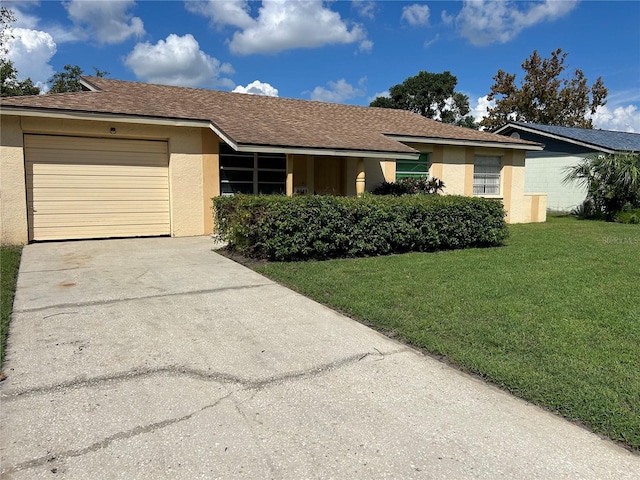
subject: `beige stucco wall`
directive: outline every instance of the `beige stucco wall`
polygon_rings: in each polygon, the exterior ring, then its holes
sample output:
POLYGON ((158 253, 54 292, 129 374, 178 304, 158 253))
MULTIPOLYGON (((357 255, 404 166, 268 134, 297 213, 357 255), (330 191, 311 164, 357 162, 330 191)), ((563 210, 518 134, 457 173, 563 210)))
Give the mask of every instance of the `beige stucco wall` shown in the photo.
POLYGON ((506 222, 513 223, 546 222, 546 195, 542 193, 534 194, 525 194, 525 151, 497 148, 489 148, 435 145, 414 143, 407 144, 423 153, 430 153, 430 176, 438 178, 445 183, 444 193, 469 196, 473 195, 473 179, 475 155, 498 156, 502 158, 502 164, 500 194, 492 198, 501 199, 507 212, 506 222))
POLYGON ((189 127, 176 127, 100 121, 90 121, 2 115, 2 134, 0 138, 0 147, 2 190, 0 210, 2 214, 2 241, 9 243, 27 243, 26 191, 24 177, 24 155, 22 145, 23 134, 30 133, 76 135, 115 138, 160 139, 168 141, 171 227, 171 236, 190 236, 211 233, 213 226, 210 207, 210 198, 219 194, 219 182, 218 137, 208 129, 189 127), (115 134, 109 133, 115 127, 115 134))
POLYGON ((364 158, 364 169, 365 175, 366 191, 371 191, 385 181, 390 182, 395 181, 395 161, 391 160, 381 160, 374 158, 364 158))
POLYGON ((0 244, 26 244, 28 240, 27 219, 27 209, 24 160, 23 151, 23 139, 19 117, 9 117, 1 116, 0 121, 0 244))

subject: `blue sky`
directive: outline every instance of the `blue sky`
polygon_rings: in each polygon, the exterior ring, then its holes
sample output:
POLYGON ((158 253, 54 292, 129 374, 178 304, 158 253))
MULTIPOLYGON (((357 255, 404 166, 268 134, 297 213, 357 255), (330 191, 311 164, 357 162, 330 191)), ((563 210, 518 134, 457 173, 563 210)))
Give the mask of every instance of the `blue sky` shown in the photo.
POLYGON ((640 132, 640 1, 473 1, 451 2, 266 0, 251 2, 242 0, 178 1, 3 1, 18 16, 8 56, 13 60, 21 76, 44 84, 54 71, 60 71, 65 64, 79 65, 87 74, 95 67, 109 72, 111 78, 277 95, 287 97, 367 105, 373 97, 421 70, 433 72, 449 71, 458 77, 458 90, 468 95, 476 119, 481 117, 494 76, 499 68, 522 77, 521 64, 536 48, 545 58, 558 47, 568 53, 569 69, 581 68, 591 84, 601 75, 609 91, 608 104, 595 115, 594 122, 597 128, 640 132))

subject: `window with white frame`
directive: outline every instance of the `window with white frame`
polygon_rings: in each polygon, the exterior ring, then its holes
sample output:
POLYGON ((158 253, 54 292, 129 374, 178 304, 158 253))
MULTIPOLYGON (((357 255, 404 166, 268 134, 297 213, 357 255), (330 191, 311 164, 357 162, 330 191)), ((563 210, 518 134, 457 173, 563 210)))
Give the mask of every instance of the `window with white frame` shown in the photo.
POLYGON ((500 189, 501 157, 493 156, 475 156, 473 180, 473 195, 500 195, 500 189))
POLYGON ((220 143, 220 185, 222 195, 231 195, 236 193, 255 194, 283 194, 286 190, 286 154, 270 153, 238 152, 227 145, 220 143))

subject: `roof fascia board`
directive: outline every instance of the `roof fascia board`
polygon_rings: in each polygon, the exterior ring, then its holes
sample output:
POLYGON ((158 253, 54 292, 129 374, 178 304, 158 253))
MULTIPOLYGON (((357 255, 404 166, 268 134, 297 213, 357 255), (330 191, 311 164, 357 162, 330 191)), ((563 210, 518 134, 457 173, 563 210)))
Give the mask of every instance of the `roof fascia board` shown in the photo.
POLYGON ((318 148, 296 147, 279 147, 264 145, 243 144, 245 145, 238 144, 235 150, 242 152, 271 153, 300 154, 304 155, 323 156, 351 157, 388 159, 399 160, 415 160, 419 158, 420 153, 398 152, 388 152, 370 151, 348 150, 326 149, 318 148))
POLYGON ((615 150, 598 145, 573 139, 562 135, 555 134, 530 127, 526 127, 515 124, 507 124, 504 126, 499 128, 493 133, 499 134, 509 128, 519 130, 557 140, 562 141, 609 154, 614 154, 617 150, 615 150))
POLYGON ((387 134, 387 136, 401 142, 422 143, 445 145, 480 147, 508 148, 512 149, 534 151, 542 151, 544 146, 538 145, 517 144, 508 142, 496 142, 453 139, 449 139, 426 137, 403 136, 387 134))
POLYGON ((200 120, 174 119, 153 117, 133 116, 92 112, 64 111, 44 109, 27 109, 19 107, 3 106, 0 113, 4 115, 15 115, 35 117, 84 120, 111 121, 122 123, 145 124, 169 126, 192 127, 202 127, 207 128, 211 126, 210 121, 200 120))
POLYGON ((79 81, 80 85, 81 85, 86 88, 90 91, 93 92, 97 92, 101 91, 99 88, 89 82, 85 79, 81 77, 79 81))

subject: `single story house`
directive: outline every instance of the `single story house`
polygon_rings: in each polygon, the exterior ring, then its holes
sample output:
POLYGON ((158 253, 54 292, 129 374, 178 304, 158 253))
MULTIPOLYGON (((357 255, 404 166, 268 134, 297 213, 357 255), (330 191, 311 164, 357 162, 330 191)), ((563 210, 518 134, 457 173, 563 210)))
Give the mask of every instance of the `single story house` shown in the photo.
POLYGON ((615 131, 565 127, 517 122, 511 122, 494 131, 495 133, 518 139, 522 139, 545 144, 544 151, 528 151, 526 155, 525 192, 533 192, 542 191, 547 193, 547 207, 549 211, 567 212, 582 204, 586 196, 586 187, 571 183, 563 183, 567 168, 576 164, 582 159, 591 155, 630 152, 640 152, 640 134, 615 131))
POLYGON ((1 98, 0 177, 1 242, 17 244, 45 240, 162 235, 181 236, 201 235, 213 232, 212 197, 237 192, 260 193, 356 195, 401 176, 430 174, 445 181, 447 194, 480 195, 503 200, 509 223, 545 221, 546 196, 524 194, 525 152, 542 150, 538 143, 443 124, 406 111, 335 104, 88 77, 82 77, 82 92, 1 98))

